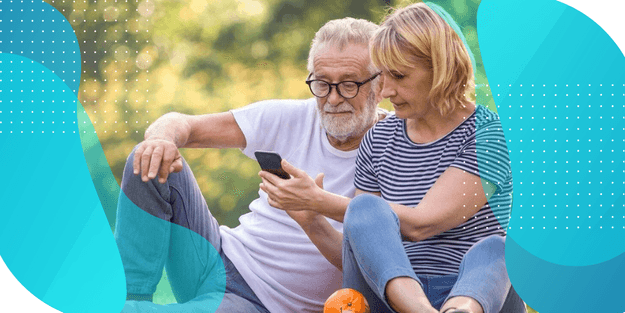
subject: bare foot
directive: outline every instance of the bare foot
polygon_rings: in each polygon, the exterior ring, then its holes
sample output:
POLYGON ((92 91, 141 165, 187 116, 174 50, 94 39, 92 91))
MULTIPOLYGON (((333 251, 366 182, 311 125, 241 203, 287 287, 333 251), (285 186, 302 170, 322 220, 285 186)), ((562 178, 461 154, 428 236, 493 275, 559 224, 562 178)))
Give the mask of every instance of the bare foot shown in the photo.
POLYGON ((451 309, 461 310, 459 312, 474 313, 483 313, 483 309, 479 303, 474 299, 469 297, 460 296, 450 298, 448 301, 447 300, 441 309, 440 313, 451 313, 455 311, 451 309))
POLYGON ((418 282, 411 278, 407 277, 399 277, 391 280, 387 283, 386 290, 386 296, 391 307, 396 311, 400 313, 438 313, 438 311, 432 307, 430 303, 418 282))

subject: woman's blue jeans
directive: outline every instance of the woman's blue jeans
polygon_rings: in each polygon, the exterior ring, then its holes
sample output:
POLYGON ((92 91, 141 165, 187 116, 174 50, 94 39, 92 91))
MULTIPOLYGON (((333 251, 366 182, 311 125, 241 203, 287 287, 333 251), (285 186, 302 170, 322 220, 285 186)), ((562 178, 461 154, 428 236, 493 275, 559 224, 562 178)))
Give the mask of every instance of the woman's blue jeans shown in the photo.
POLYGON ((398 218, 385 200, 374 195, 364 194, 356 197, 350 203, 344 219, 343 260, 343 287, 358 290, 367 298, 372 312, 394 312, 386 301, 385 292, 387 283, 392 279, 398 277, 410 277, 419 282, 433 307, 439 310, 448 298, 459 296, 468 296, 478 301, 486 313, 522 313, 526 311, 524 303, 511 287, 505 266, 504 251, 504 238, 499 236, 490 236, 476 243, 465 255, 461 263, 458 275, 438 276, 424 276, 415 274, 403 247, 398 218))

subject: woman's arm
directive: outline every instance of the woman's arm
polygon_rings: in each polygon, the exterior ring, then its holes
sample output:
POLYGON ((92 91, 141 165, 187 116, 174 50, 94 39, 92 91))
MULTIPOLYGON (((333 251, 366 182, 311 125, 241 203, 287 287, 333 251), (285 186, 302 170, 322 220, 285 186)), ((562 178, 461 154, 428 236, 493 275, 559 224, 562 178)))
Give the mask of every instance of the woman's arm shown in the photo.
MULTIPOLYGON (((283 207, 273 199, 277 190, 273 183, 278 183, 299 179, 295 176, 288 180, 283 180, 278 178, 274 175, 267 173, 272 176, 267 179, 265 174, 261 176, 263 181, 260 185, 261 189, 266 191, 268 195, 268 203, 275 207, 280 206, 292 218, 300 225, 311 241, 328 261, 340 270, 342 270, 342 242, 343 238, 342 233, 338 232, 328 221, 324 216, 313 210, 307 209, 300 209, 298 205, 295 210, 288 207, 283 207)), ((311 184, 317 189, 323 191, 323 174, 319 174, 311 184)), ((306 173, 293 171, 290 167, 288 172, 293 175, 309 177, 306 173)), ((302 199, 295 199, 300 206, 302 199)), ((313 188, 313 186, 308 186, 309 188, 313 188)))
MULTIPOLYGON (((493 184, 475 175, 454 167, 450 167, 442 174, 416 207, 408 207, 400 204, 390 203, 391 208, 395 211, 400 221, 400 232, 412 241, 420 241, 453 228, 465 222, 480 210, 496 189, 493 184)), ((366 192, 356 189, 356 195, 366 192)), ((371 193, 379 196, 381 193, 371 193)))
POLYGON ((342 271, 342 245, 343 235, 338 231, 328 222, 324 216, 312 211, 305 210, 299 211, 293 211, 287 210, 286 212, 300 225, 309 238, 321 253, 329 262, 342 271))
POLYGON ((281 164, 284 170, 292 176, 291 179, 285 180, 265 171, 261 171, 259 175, 263 181, 260 185, 260 189, 264 191, 268 194, 268 203, 272 206, 279 209, 294 211, 309 210, 328 217, 337 221, 342 222, 347 207, 351 198, 335 194, 327 191, 319 184, 318 180, 323 178, 320 173, 314 181, 305 171, 295 167, 283 159, 281 164))

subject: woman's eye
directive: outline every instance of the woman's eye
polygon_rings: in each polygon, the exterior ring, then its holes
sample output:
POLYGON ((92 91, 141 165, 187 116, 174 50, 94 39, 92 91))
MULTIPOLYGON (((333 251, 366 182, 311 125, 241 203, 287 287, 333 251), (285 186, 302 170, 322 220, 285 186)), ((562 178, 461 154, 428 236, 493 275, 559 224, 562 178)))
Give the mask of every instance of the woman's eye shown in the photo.
POLYGON ((395 73, 391 72, 390 74, 392 78, 396 79, 400 80, 398 79, 403 79, 405 76, 399 73, 395 73))

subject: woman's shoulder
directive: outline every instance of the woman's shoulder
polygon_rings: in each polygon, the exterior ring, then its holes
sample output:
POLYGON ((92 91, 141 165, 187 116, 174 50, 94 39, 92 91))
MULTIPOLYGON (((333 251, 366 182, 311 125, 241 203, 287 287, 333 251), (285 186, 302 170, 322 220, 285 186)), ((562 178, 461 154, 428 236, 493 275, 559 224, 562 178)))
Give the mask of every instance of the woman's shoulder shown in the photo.
POLYGON ((475 119, 475 123, 478 128, 491 124, 500 124, 500 119, 497 113, 482 105, 476 104, 475 119))
POLYGON ((500 141, 502 140, 505 142, 503 127, 501 123, 499 115, 486 107, 481 105, 477 105, 475 117, 475 128, 474 132, 476 136, 479 141, 488 140, 494 140, 496 139, 500 141))

